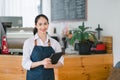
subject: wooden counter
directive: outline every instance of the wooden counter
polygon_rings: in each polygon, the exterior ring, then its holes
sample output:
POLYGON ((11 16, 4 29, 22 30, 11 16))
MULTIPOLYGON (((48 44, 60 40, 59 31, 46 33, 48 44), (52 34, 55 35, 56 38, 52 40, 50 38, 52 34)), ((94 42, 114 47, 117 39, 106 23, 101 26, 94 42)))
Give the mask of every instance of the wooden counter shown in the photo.
POLYGON ((21 57, 23 56, 11 55, 0 55, 0 80, 25 80, 25 77, 26 71, 23 70, 21 64, 21 57))
POLYGON ((106 80, 113 65, 113 55, 111 54, 99 54, 95 55, 88 55, 82 56, 84 55, 80 56, 82 55, 77 56, 79 55, 69 55, 67 56, 66 54, 65 58, 64 67, 55 70, 56 74, 56 80, 106 80))
MULTIPOLYGON (((82 55, 83 56, 79 55, 64 55, 65 60, 64 65, 64 67, 57 69, 55 69, 55 79, 58 80, 106 80, 111 69, 113 64, 113 55, 111 54, 98 54, 96 55, 84 55, 86 56, 82 55)), ((0 80, 25 80, 26 73, 27 72, 23 70, 21 64, 21 60, 22 56, 12 55, 0 55, 0 80)))

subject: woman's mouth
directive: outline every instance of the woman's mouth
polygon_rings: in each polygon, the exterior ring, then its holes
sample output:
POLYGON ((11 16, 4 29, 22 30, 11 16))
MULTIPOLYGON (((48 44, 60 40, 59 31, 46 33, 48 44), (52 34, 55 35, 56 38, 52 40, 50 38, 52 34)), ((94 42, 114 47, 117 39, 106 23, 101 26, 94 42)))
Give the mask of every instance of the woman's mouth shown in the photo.
POLYGON ((44 33, 45 31, 46 33, 46 29, 41 29, 43 30, 39 30, 44 33))

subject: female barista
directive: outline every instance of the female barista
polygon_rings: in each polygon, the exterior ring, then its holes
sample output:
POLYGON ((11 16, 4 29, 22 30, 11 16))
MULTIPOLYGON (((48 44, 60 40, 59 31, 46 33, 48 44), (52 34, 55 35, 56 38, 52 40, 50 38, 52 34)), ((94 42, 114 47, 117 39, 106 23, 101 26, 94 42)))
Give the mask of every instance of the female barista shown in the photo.
POLYGON ((61 52, 61 47, 59 43, 54 39, 48 36, 47 33, 48 28, 49 24, 48 18, 45 15, 41 14, 37 16, 36 15, 35 22, 34 36, 28 39, 24 42, 23 50, 23 54, 22 63, 23 68, 27 70, 27 74, 26 79, 29 80, 54 80, 54 69, 52 68, 58 68, 62 66, 63 66, 64 62, 64 60, 63 55, 60 59, 57 64, 53 64, 51 63, 51 59, 49 58, 51 54, 57 52, 61 52))

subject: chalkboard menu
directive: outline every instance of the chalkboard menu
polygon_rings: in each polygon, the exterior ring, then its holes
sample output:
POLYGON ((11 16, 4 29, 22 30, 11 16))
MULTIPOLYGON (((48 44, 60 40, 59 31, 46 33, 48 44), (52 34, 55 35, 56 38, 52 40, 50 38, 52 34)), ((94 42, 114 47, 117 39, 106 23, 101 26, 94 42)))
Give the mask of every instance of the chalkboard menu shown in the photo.
POLYGON ((86 9, 86 2, 87 4, 86 0, 51 0, 51 21, 69 21, 73 20, 71 21, 78 20, 86 20, 87 19, 86 12, 87 14, 86 9))

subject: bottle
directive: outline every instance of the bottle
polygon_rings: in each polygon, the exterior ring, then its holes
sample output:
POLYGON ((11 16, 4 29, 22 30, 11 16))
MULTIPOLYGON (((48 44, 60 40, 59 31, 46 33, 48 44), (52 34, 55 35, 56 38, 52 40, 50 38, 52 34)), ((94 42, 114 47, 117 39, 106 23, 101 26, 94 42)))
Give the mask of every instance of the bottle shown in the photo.
POLYGON ((7 43, 6 37, 5 34, 2 38, 2 54, 9 54, 8 44, 7 43))

